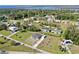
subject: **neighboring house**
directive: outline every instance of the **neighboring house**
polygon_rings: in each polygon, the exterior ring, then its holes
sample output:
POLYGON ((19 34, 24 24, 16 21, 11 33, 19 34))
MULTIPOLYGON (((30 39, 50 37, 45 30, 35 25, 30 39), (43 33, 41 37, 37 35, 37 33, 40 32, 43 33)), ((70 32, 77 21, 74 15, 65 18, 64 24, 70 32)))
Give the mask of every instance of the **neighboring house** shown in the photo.
POLYGON ((14 32, 18 31, 18 28, 14 26, 10 26, 9 29, 10 31, 14 32))
POLYGON ((50 28, 50 26, 48 26, 44 25, 45 28, 50 28))
POLYGON ((24 21, 28 21, 29 19, 30 18, 25 18, 24 21))
POLYGON ((55 18, 53 15, 47 15, 44 17, 46 17, 48 22, 50 22, 56 19, 55 18))
POLYGON ((79 14, 78 12, 73 12, 75 13, 71 13, 74 14, 79 14))
POLYGON ((51 30, 51 32, 57 34, 61 34, 62 30, 58 29, 59 28, 55 28, 51 30))
POLYGON ((54 20, 54 22, 59 23, 61 23, 61 20, 54 20))
POLYGON ((34 20, 35 17, 29 17, 33 20, 34 20))
POLYGON ((28 26, 30 27, 34 24, 31 23, 29 23, 28 26))
POLYGON ((79 22, 76 22, 75 25, 78 26, 79 26, 79 22))
POLYGON ((42 38, 43 35, 41 34, 36 34, 38 33, 32 35, 32 39, 38 40, 42 38))
POLYGON ((44 32, 50 32, 50 29, 48 28, 42 28, 41 31, 44 32))
POLYGON ((79 22, 75 22, 76 28, 77 29, 79 29, 79 22))
POLYGON ((37 23, 41 22, 37 20, 33 22, 37 23))
POLYGON ((74 43, 70 40, 68 40, 64 39, 61 43, 61 45, 72 45, 74 43))
POLYGON ((61 23, 68 24, 71 22, 68 20, 62 20, 61 23))

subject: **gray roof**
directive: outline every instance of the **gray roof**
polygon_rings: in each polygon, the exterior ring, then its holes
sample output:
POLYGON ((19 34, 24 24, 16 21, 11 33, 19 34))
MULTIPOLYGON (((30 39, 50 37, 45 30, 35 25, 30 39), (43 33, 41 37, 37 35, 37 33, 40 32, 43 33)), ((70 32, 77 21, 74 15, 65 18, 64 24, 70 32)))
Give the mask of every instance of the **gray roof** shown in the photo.
POLYGON ((31 36, 35 39, 41 39, 42 35, 43 34, 36 34, 38 33, 34 34, 31 36))

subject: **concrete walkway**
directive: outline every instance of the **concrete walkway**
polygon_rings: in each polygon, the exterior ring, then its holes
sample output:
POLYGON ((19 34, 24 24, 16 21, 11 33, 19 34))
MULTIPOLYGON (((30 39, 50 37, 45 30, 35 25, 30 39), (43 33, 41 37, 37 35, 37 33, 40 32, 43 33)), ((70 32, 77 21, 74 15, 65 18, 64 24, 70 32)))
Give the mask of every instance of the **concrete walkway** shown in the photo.
POLYGON ((43 35, 41 39, 34 45, 32 46, 36 48, 44 39, 45 35, 43 35))
POLYGON ((16 31, 18 32, 15 32, 8 36, 9 37, 10 37, 14 35, 20 31, 16 31))
POLYGON ((72 54, 68 46, 65 46, 69 54, 72 54))

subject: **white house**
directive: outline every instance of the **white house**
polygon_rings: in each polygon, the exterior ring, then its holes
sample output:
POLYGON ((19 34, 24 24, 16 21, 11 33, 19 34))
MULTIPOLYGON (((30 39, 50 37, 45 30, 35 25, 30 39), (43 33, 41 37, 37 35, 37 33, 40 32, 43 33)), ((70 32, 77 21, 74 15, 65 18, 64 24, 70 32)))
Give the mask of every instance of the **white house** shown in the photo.
POLYGON ((50 32, 49 28, 42 28, 41 31, 44 32, 50 32))
POLYGON ((63 45, 72 45, 74 43, 70 40, 68 40, 64 39, 61 43, 63 45))
POLYGON ((10 31, 15 32, 19 29, 18 28, 14 26, 11 27, 10 25, 9 29, 10 31))
POLYGON ((46 17, 48 22, 50 22, 56 19, 55 18, 53 15, 47 15, 44 17, 46 17))
POLYGON ((37 23, 41 22, 37 20, 33 22, 37 23))
POLYGON ((61 23, 67 24, 71 22, 68 20, 63 20, 62 19, 61 23))
POLYGON ((57 34, 61 34, 62 30, 58 29, 59 28, 55 28, 51 30, 51 32, 57 34))
POLYGON ((24 21, 28 21, 29 19, 30 18, 25 18, 24 21))
POLYGON ((35 17, 29 17, 33 20, 35 17))
POLYGON ((79 22, 75 22, 75 25, 78 26, 79 26, 79 22))
POLYGON ((30 27, 34 24, 31 23, 29 23, 28 26, 30 27))
POLYGON ((62 21, 60 20, 54 20, 54 22, 59 23, 62 21))

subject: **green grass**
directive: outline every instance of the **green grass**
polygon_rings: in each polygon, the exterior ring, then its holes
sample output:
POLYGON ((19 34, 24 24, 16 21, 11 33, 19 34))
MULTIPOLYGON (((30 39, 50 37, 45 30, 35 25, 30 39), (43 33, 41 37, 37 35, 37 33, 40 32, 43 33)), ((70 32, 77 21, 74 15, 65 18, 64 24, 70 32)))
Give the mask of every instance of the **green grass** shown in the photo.
POLYGON ((59 37, 49 36, 48 38, 44 39, 44 41, 38 47, 40 49, 47 51, 47 52, 54 53, 54 54, 64 54, 68 52, 62 52, 62 51, 60 51, 60 49, 59 49, 59 43, 60 43, 60 40, 59 37), (48 41, 50 41, 49 43, 48 41), (49 46, 51 46, 50 48, 49 46), (50 40, 49 40, 50 39, 50 40))
POLYGON ((10 38, 12 38, 19 41, 32 45, 28 42, 26 42, 26 38, 27 39, 33 34, 30 32, 19 32, 17 33, 10 38))
POLYGON ((0 34, 7 36, 11 34, 11 32, 6 30, 2 30, 1 29, 0 34))
MULTIPOLYGON (((16 46, 12 46, 11 43, 13 41, 10 40, 5 43, 4 44, 0 44, 0 49, 8 51, 12 51, 25 52, 35 52, 33 53, 39 52, 35 50, 30 48, 23 45, 16 46)), ((4 42, 8 39, 5 39, 2 37, 0 37, 0 41, 3 42, 4 42)))
POLYGON ((2 37, 0 37, 0 42, 4 42, 6 40, 2 37))
POLYGON ((11 44, 11 40, 8 41, 7 39, 4 39, 4 37, 0 37, 0 42, 6 42, 4 44, 0 44, 0 49, 4 48, 4 47, 12 45, 11 44))
POLYGON ((19 46, 13 46, 7 47, 4 49, 8 51, 12 51, 25 52, 39 52, 35 50, 25 46, 21 45, 19 46))

